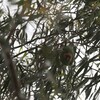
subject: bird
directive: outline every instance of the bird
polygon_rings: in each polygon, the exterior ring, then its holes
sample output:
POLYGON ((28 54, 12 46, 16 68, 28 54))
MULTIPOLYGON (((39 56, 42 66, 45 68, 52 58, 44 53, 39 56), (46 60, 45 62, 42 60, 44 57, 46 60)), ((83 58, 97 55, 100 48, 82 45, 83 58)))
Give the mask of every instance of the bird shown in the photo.
POLYGON ((74 55, 74 50, 72 46, 67 46, 63 47, 63 48, 60 55, 60 62, 61 60, 62 64, 67 65, 71 65, 73 63, 74 57, 75 53, 74 55))

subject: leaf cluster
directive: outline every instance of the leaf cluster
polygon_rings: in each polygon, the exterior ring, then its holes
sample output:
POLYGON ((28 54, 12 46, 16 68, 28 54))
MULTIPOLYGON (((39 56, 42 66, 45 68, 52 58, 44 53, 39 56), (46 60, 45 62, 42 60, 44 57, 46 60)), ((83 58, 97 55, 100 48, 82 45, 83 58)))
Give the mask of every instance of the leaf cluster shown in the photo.
MULTIPOLYGON (((0 99, 3 100, 14 100, 18 99, 16 93, 15 84, 12 80, 12 76, 10 75, 15 75, 20 87, 21 95, 29 99, 33 97, 36 100, 53 100, 57 99, 68 100, 77 100, 77 99, 81 93, 85 93, 85 99, 89 99, 93 100, 97 99, 100 91, 100 86, 99 88, 100 80, 100 23, 100 4, 99 0, 68 0, 70 1, 62 0, 48 0, 44 2, 40 0, 20 0, 17 2, 9 0, 9 3, 14 6, 17 6, 17 10, 12 14, 10 9, 8 6, 8 11, 7 13, 1 10, 0 14, 2 17, 0 21, 0 38, 2 38, 0 41, 4 46, 1 46, 0 53, 0 99), (68 45, 72 46, 75 50, 74 51, 75 56, 72 65, 63 65, 60 60, 60 56, 62 49, 68 45), (10 49, 9 53, 12 59, 7 61, 4 55, 7 48, 10 49), (9 67, 10 62, 14 62, 13 66, 16 72, 17 73, 13 73, 9 67), (4 49, 1 47, 5 47, 4 49)), ((2 0, 1 4, 4 2, 2 0)))

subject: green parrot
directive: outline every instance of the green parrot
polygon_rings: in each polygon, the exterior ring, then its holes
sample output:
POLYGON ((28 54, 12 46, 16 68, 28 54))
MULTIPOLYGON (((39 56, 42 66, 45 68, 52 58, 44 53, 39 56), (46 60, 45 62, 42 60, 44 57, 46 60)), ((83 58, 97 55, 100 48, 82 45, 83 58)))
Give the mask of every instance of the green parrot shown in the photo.
POLYGON ((74 55, 74 51, 73 47, 69 46, 66 46, 66 48, 65 46, 61 52, 60 59, 62 63, 62 64, 67 65, 71 65, 73 63, 74 57, 75 53, 74 55))

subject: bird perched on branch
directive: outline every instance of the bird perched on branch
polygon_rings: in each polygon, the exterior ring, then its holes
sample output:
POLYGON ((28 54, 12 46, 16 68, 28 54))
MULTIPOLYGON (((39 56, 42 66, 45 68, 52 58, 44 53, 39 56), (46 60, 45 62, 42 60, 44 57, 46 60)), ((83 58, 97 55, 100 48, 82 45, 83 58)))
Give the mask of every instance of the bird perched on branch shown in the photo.
POLYGON ((60 59, 62 63, 62 64, 67 65, 71 65, 73 63, 74 57, 75 53, 74 55, 74 51, 73 47, 69 46, 66 46, 66 48, 65 46, 61 52, 60 59))

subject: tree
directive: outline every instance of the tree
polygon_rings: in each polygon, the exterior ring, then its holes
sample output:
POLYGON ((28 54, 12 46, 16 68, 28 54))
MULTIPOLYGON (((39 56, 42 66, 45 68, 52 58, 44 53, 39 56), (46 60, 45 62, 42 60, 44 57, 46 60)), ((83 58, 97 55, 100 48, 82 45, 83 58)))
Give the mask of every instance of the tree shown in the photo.
POLYGON ((98 0, 39 0, 20 0, 18 1, 8 0, 9 6, 4 7, 3 2, 1 0, 0 19, 0 43, 1 47, 0 58, 0 100, 22 100, 29 99, 33 97, 36 100, 57 100, 55 99, 64 100, 77 100, 81 93, 85 93, 85 100, 88 99, 95 100, 99 97, 100 89, 99 84, 100 86, 100 32, 100 1, 98 0), (10 9, 10 5, 17 8, 12 14, 12 9, 10 9), (66 50, 66 46, 67 47, 72 49, 66 50), (73 52, 68 52, 71 50, 73 52))

